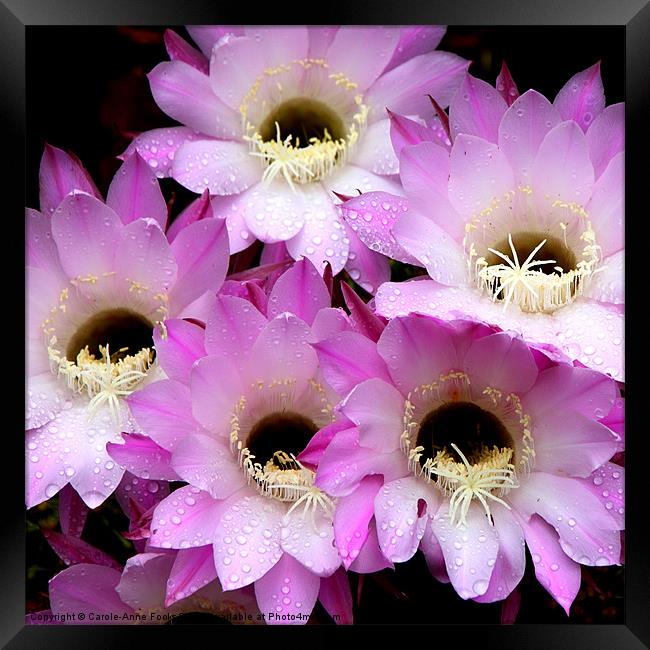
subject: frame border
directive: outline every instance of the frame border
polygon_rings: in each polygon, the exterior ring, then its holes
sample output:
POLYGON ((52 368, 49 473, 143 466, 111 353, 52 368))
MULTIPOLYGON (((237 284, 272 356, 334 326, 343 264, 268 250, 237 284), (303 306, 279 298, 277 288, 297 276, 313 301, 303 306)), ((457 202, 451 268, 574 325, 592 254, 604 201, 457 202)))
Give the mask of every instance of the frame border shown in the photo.
MULTIPOLYGON (((650 7, 647 0, 577 0, 561 3, 543 3, 533 0, 484 2, 480 0, 442 1, 427 4, 422 0, 401 0, 398 11, 390 0, 367 2, 329 3, 323 12, 292 9, 291 20, 294 24, 377 24, 381 22, 407 24, 433 23, 462 26, 507 25, 624 25, 626 40, 626 130, 629 134, 626 158, 626 200, 629 214, 643 215, 643 183, 647 183, 650 70, 650 7)), ((0 0, 0 52, 3 126, 15 180, 8 188, 22 187, 24 192, 5 192, 11 226, 19 222, 24 207, 25 167, 25 32, 28 25, 70 25, 251 24, 251 15, 234 5, 216 9, 212 0, 186 0, 182 7, 173 0, 140 0, 137 4, 126 0, 0 0)), ((593 650, 615 648, 650 648, 650 550, 643 526, 647 503, 640 497, 626 504, 625 625, 584 625, 522 624, 511 626, 487 625, 444 625, 422 628, 437 644, 447 639, 456 646, 494 644, 506 648, 593 650)), ((188 633, 215 631, 212 626, 143 627, 102 626, 100 636, 92 626, 24 626, 25 562, 25 510, 21 492, 8 489, 3 510, 4 547, 0 561, 5 587, 0 594, 0 640, 6 648, 61 647, 130 648, 163 640, 163 646, 188 643, 188 633)), ((648 491, 642 463, 650 451, 647 435, 642 426, 627 439, 627 491, 638 496, 648 491)), ((347 634, 364 636, 370 625, 343 627, 319 626, 316 634, 308 627, 293 630, 294 642, 311 641, 317 633, 324 642, 347 634)), ((644 277, 632 270, 647 254, 641 237, 628 237, 626 264, 626 298, 636 295, 634 282, 644 277)), ((257 638, 278 640, 288 633, 281 628, 226 627, 222 629, 227 641, 257 638)), ((280 24, 283 17, 270 5, 254 9, 256 24, 280 24)), ((631 402, 626 400, 626 421, 641 422, 636 384, 632 378, 631 402)), ((5 485, 24 485, 24 467, 9 460, 9 470, 15 474, 5 485)), ((22 437, 9 433, 9 454, 23 459, 22 437)), ((634 342, 633 328, 638 324, 630 312, 626 322, 626 344, 634 342)), ((18 342, 24 331, 24 319, 10 319, 18 342)), ((634 378, 639 361, 628 356, 628 373, 634 378)), ((24 267, 24 255, 15 244, 9 250, 24 267)), ((14 345, 18 364, 25 363, 18 346, 14 345)), ((12 414, 16 419, 16 430, 23 426, 21 415, 12 414)), ((15 302, 26 297, 19 290, 15 302)), ((15 390, 25 398, 21 386, 15 390)))

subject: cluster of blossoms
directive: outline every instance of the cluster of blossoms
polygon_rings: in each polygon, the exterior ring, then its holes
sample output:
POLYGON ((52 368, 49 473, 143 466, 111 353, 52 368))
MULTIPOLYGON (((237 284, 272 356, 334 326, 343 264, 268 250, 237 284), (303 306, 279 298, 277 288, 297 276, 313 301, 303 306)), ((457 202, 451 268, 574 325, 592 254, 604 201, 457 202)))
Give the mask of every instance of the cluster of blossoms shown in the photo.
POLYGON ((69 567, 50 580, 50 611, 30 613, 29 623, 161 623, 186 614, 213 614, 234 622, 306 623, 317 602, 339 623, 354 622, 348 571, 366 575, 408 561, 420 549, 433 578, 452 586, 458 597, 484 603, 507 600, 524 576, 528 546, 537 580, 568 613, 581 584, 581 566, 621 565, 624 521, 623 345, 623 104, 606 106, 598 64, 570 78, 552 103, 533 89, 520 94, 505 65, 494 87, 466 73, 470 62, 436 49, 445 28, 187 28, 199 50, 171 30, 164 35, 171 61, 158 64, 148 76, 155 101, 182 126, 143 132, 130 145, 104 199, 75 156, 46 145, 40 169, 40 211, 27 209, 27 292, 26 503, 30 508, 57 496, 61 532, 43 531, 50 545, 69 567), (87 512, 114 496, 130 522, 125 534, 137 552, 123 565, 82 539, 87 512), (200 196, 171 219, 158 180, 168 176, 200 196), (228 275, 229 258, 259 240, 264 243, 259 266, 228 275), (425 268, 428 276, 390 283, 391 260, 425 268), (343 276, 374 296, 367 304, 343 276))

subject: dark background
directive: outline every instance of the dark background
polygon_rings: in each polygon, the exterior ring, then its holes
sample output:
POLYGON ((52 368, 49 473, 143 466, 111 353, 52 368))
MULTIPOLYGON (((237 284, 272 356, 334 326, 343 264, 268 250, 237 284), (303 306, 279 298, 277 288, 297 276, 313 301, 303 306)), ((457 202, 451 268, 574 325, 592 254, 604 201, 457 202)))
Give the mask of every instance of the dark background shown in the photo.
MULTIPOLYGON (((131 134, 149 129, 176 124, 155 105, 145 76, 158 62, 168 59, 163 42, 164 27, 27 27, 27 95, 26 206, 38 208, 38 169, 45 142, 76 153, 88 169, 103 195, 121 162, 116 158, 128 145, 131 134)), ((624 101, 625 32, 623 27, 450 27, 439 47, 474 61, 469 72, 493 84, 505 59, 521 93, 532 87, 551 99, 572 75, 600 60, 607 104, 624 101)), ((450 586, 438 583, 430 576, 420 551, 411 561, 364 579, 360 604, 355 609, 355 620, 360 623, 381 622, 428 623, 499 623, 501 604, 483 605, 459 599, 450 586)), ((583 583, 569 618, 536 581, 529 556, 527 572, 519 587, 523 599, 517 623, 623 623, 623 567, 583 568, 583 583)), ((58 530, 56 497, 27 513, 27 611, 36 611, 47 607, 47 581, 65 567, 40 534, 40 527, 58 530)), ((133 552, 131 544, 118 534, 129 526, 113 497, 90 515, 83 538, 122 561, 133 552)), ((162 181, 165 198, 175 197, 181 208, 194 196, 170 180, 162 181)), ((328 615, 318 605, 313 618, 327 623, 328 615)), ((358 589, 358 578, 351 575, 353 593, 358 589)), ((183 27, 174 29, 187 38, 183 27)))

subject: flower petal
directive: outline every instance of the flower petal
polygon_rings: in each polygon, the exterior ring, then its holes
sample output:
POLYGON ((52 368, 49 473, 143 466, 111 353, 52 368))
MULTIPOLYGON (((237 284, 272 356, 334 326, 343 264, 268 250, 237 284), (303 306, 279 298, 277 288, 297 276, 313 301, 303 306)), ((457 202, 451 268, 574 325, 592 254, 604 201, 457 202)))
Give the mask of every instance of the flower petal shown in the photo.
POLYGON ((536 512, 557 530, 562 549, 572 559, 582 564, 601 566, 620 563, 620 536, 615 519, 593 493, 578 480, 534 471, 525 484, 519 488, 510 492, 508 498, 522 516, 529 517, 536 512))
POLYGON ((587 209, 597 240, 605 257, 624 249, 624 152, 620 152, 613 157, 595 184, 587 209))
POLYGON ((515 184, 512 170, 503 152, 494 144, 475 136, 461 134, 455 139, 450 156, 449 200, 456 210, 463 215, 472 216, 492 206, 495 202, 498 207, 503 201, 505 196, 514 189, 515 184))
POLYGON ((52 215, 52 234, 57 245, 62 267, 70 278, 92 275, 100 278, 103 273, 109 273, 115 270, 114 257, 121 236, 122 226, 120 219, 114 211, 99 200, 87 194, 75 194, 66 196, 52 215))
POLYGON ((320 584, 320 578, 305 568, 289 555, 285 553, 277 563, 255 582, 255 593, 260 611, 266 614, 266 624, 277 624, 292 625, 305 624, 317 600, 320 584))
POLYGON ((386 363, 393 381, 404 395, 416 387, 435 381, 441 375, 458 368, 459 362, 455 347, 447 327, 427 317, 414 316, 407 318, 396 318, 389 322, 377 344, 378 351, 386 363))
POLYGON ((284 60, 280 51, 284 46, 290 45, 285 38, 277 43, 278 49, 272 61, 266 55, 265 51, 272 43, 265 39, 266 48, 262 44, 261 32, 258 39, 249 36, 233 37, 221 40, 212 50, 210 66, 210 81, 212 90, 220 100, 233 109, 238 110, 244 98, 254 85, 257 78, 267 68, 289 63, 293 58, 284 60))
POLYGON ((365 245, 348 225, 344 224, 346 234, 349 240, 349 252, 345 268, 352 279, 367 292, 374 294, 381 284, 390 279, 390 270, 389 259, 382 255, 371 250, 365 245))
POLYGON ((450 161, 449 152, 434 143, 424 142, 416 145, 405 147, 400 159, 400 176, 410 206, 433 221, 457 241, 461 241, 465 234, 465 221, 458 213, 449 201, 449 187, 450 161))
POLYGON ((428 115, 431 111, 431 104, 426 94, 430 94, 443 108, 449 105, 449 101, 460 84, 469 64, 466 60, 447 52, 432 52, 417 56, 385 73, 372 85, 367 95, 368 103, 383 115, 385 107, 398 114, 428 115))
POLYGON ((620 250, 604 259, 598 271, 592 278, 586 295, 591 299, 598 302, 623 305, 625 298, 625 273, 624 269, 625 259, 625 250, 620 250))
POLYGON ((350 27, 346 26, 339 29, 327 53, 327 62, 334 73, 342 73, 351 81, 357 85, 359 92, 363 92, 377 79, 392 58, 400 37, 400 30, 395 28, 387 28, 378 26, 368 27, 350 27))
POLYGON ((403 429, 404 398, 392 385, 378 378, 373 378, 365 381, 356 386, 344 400, 341 405, 341 409, 345 416, 359 426, 359 443, 364 446, 384 451, 391 451, 399 448, 399 439, 403 429))
POLYGON ((365 245, 372 250, 399 261, 412 264, 418 262, 400 246, 393 235, 392 230, 396 219, 408 210, 408 203, 404 198, 384 192, 371 192, 349 199, 340 206, 341 212, 348 225, 365 245))
POLYGON ((198 140, 181 144, 174 157, 172 172, 173 177, 184 186, 195 192, 200 193, 207 189, 214 195, 229 195, 238 194, 259 182, 263 171, 259 161, 250 154, 248 146, 244 143, 240 142, 213 140, 198 140))
POLYGON ((183 61, 206 75, 209 71, 208 61, 205 56, 193 47, 179 35, 171 29, 166 29, 163 36, 165 46, 170 59, 183 61))
POLYGON ((340 396, 345 396, 356 386, 367 379, 376 377, 388 383, 391 381, 384 361, 377 352, 375 344, 371 340, 356 332, 344 331, 313 345, 318 354, 321 369, 326 380, 340 396))
POLYGON ((464 364, 465 369, 471 379, 472 386, 477 388, 479 394, 485 386, 495 387, 505 392, 525 393, 532 387, 538 376, 537 366, 531 351, 523 340, 506 332, 499 332, 473 341, 465 357, 464 364))
POLYGON ((310 330, 306 323, 289 312, 285 312, 269 322, 260 333, 252 347, 245 374, 248 381, 271 381, 281 379, 295 379, 299 385, 303 385, 315 374, 318 364, 316 353, 309 345, 310 330))
POLYGON ((125 444, 120 444, 111 442, 107 443, 107 451, 114 460, 136 476, 146 479, 174 481, 180 479, 170 464, 171 458, 171 453, 146 436, 135 434, 122 434, 125 444))
POLYGON ((212 90, 209 77, 181 60, 159 63, 148 75, 152 93, 156 102, 166 114, 190 128, 210 136, 226 138, 235 138, 241 133, 241 122, 239 114, 221 102, 212 90))
POLYGON ((123 228, 121 240, 115 254, 115 267, 118 271, 119 276, 128 282, 130 292, 149 291, 152 296, 158 293, 166 293, 174 284, 177 278, 178 266, 171 247, 157 221, 148 218, 134 220, 123 228))
POLYGON ((527 522, 521 521, 527 544, 531 552, 536 576, 540 583, 563 608, 568 616, 570 607, 580 588, 581 576, 581 569, 579 564, 568 558, 561 548, 556 534, 552 527, 538 516, 534 516, 527 522))
POLYGON ((513 169, 516 182, 525 185, 531 182, 532 168, 539 147, 549 130, 561 122, 561 118, 557 109, 542 95, 536 91, 531 89, 516 99, 503 116, 498 128, 498 139, 499 149, 504 152, 513 169))
POLYGON ((26 226, 26 266, 40 268, 59 277, 63 281, 68 280, 65 276, 59 260, 58 250, 51 231, 51 217, 38 211, 27 208, 25 212, 26 226))
POLYGON ((205 546, 211 543, 215 537, 220 516, 224 509, 224 502, 215 500, 206 492, 200 490, 196 487, 187 485, 176 490, 159 503, 154 512, 151 524, 151 536, 149 540, 150 545, 154 547, 171 548, 184 548, 205 546))
POLYGON ((540 471, 577 477, 586 477, 614 455, 618 446, 618 439, 607 427, 578 413, 562 410, 551 411, 538 418, 534 418, 535 460, 535 468, 540 471))
POLYGON ((185 227, 172 242, 171 247, 178 266, 177 280, 170 293, 170 310, 179 312, 208 291, 215 291, 219 289, 225 277, 229 261, 228 236, 224 221, 213 218, 200 220, 185 227))
POLYGON ((575 120, 584 132, 605 107, 605 95, 600 70, 600 61, 590 67, 572 76, 561 89, 554 100, 554 104, 564 120, 575 120))
POLYGON ((211 546, 207 545, 202 547, 179 550, 176 556, 167 581, 164 606, 169 607, 176 602, 188 597, 217 578, 216 570, 214 564, 213 552, 211 546))
POLYGON ((344 568, 349 569, 350 565, 358 556, 367 538, 370 521, 374 514, 374 505, 375 497, 382 484, 382 477, 376 476, 366 476, 360 483, 357 489, 349 495, 339 498, 337 502, 333 521, 336 545, 342 559, 344 568))
POLYGON ((435 50, 446 32, 446 26, 430 25, 422 25, 420 26, 411 26, 401 28, 399 41, 392 57, 384 72, 394 68, 414 57, 435 50))
MULTIPOLYGON (((91 564, 79 564, 68 568, 56 575, 49 583, 49 593, 52 612, 57 615, 72 613, 78 613, 110 614, 118 616, 133 613, 132 608, 122 601, 115 589, 121 578, 120 572, 114 568, 91 564)), ((92 624, 92 619, 84 622, 92 624)))
POLYGON ((280 530, 281 520, 286 510, 286 505, 250 492, 238 499, 229 501, 218 523, 213 546, 215 565, 223 590, 227 591, 240 588, 256 581, 264 575, 279 561, 283 554, 280 545, 280 530), (241 550, 247 551, 247 555, 241 555, 241 550))
POLYGON ((310 513, 307 506, 302 509, 300 505, 292 512, 287 514, 282 523, 281 534, 281 546, 284 552, 292 556, 313 573, 323 577, 332 575, 341 564, 341 558, 335 545, 334 532, 331 518, 322 509, 318 508, 310 513))
POLYGON ((188 321, 180 319, 170 319, 165 321, 166 336, 163 338, 160 333, 159 328, 155 328, 153 335, 157 361, 168 377, 185 384, 189 384, 190 373, 193 363, 198 359, 206 355, 205 344, 204 346, 205 333, 204 329, 197 325, 188 321))
POLYGON ((622 530, 625 526, 625 468, 611 462, 607 462, 593 472, 590 477, 580 480, 599 500, 615 521, 617 527, 622 530))
POLYGON ((574 121, 564 121, 552 128, 542 140, 533 164, 531 177, 534 190, 533 197, 540 211, 548 211, 556 201, 585 205, 591 194, 594 182, 594 172, 589 156, 589 151, 585 135, 574 121))
POLYGON ((354 164, 380 175, 389 175, 399 173, 399 161, 393 148, 390 135, 391 129, 391 121, 387 118, 378 121, 368 126, 351 160, 354 164))
POLYGON ((171 464, 182 480, 207 492, 215 499, 226 499, 235 491, 243 487, 246 483, 243 472, 234 458, 227 441, 221 441, 202 434, 192 434, 182 439, 175 447, 171 464))
POLYGON ((411 263, 416 261, 425 266, 430 277, 435 280, 447 285, 456 285, 464 283, 467 273, 467 268, 462 247, 444 230, 432 220, 416 211, 410 210, 399 215, 392 229, 393 234, 398 244, 412 258, 411 263))
POLYGON ((598 178, 606 168, 612 158, 624 149, 625 133, 624 129, 625 117, 625 103, 618 103, 606 107, 594 120, 588 129, 586 134, 589 147, 591 160, 594 168, 596 178, 598 178))
POLYGON ((338 274, 348 260, 349 242, 338 210, 322 185, 317 183, 303 185, 297 200, 301 202, 301 217, 304 221, 304 227, 293 237, 286 242, 287 251, 295 260, 306 256, 320 272, 324 272, 325 261, 331 265, 333 275, 338 274))
POLYGON ((269 298, 269 305, 267 315, 269 319, 273 318, 286 311, 290 311, 311 326, 317 313, 321 309, 329 307, 331 303, 331 297, 321 276, 310 261, 304 259, 297 262, 288 270, 280 276, 273 286, 269 298))
POLYGON ((199 422, 209 431, 214 433, 218 436, 227 436, 230 431, 230 422, 232 411, 243 394, 242 382, 238 371, 230 359, 219 355, 210 355, 198 360, 194 365, 190 375, 191 409, 194 417, 199 422), (228 377, 228 381, 224 382, 222 377, 228 377))
POLYGON ((334 619, 337 624, 344 625, 351 625, 353 622, 353 604, 349 581, 346 571, 341 567, 331 576, 321 579, 318 599, 330 616, 334 619))
POLYGON ((573 367, 563 364, 559 364, 541 372, 535 385, 522 400, 524 408, 532 417, 534 421, 541 421, 544 416, 553 416, 559 413, 577 412, 591 419, 601 418, 608 414, 613 405, 618 392, 615 382, 603 374, 590 369, 573 367))
POLYGON ((39 172, 39 199, 41 211, 46 215, 50 215, 67 195, 75 190, 86 193, 101 200, 100 194, 90 176, 76 157, 46 143, 40 165, 39 172))
POLYGON ((426 511, 420 514, 420 501, 428 502, 435 498, 432 490, 428 489, 424 483, 415 477, 411 476, 384 484, 375 497, 374 506, 378 540, 383 555, 392 562, 403 562, 408 560, 415 554, 425 530, 428 518, 426 511))
POLYGON ((124 602, 140 611, 148 611, 162 608, 164 601, 166 581, 174 561, 174 555, 170 553, 142 553, 128 559, 116 590, 124 602))
POLYGON ((424 534, 420 543, 420 549, 424 554, 427 565, 432 576, 438 581, 446 584, 450 582, 446 567, 444 554, 432 527, 433 517, 436 513, 429 513, 424 534))
POLYGON ((473 500, 466 515, 467 524, 450 525, 447 505, 443 505, 433 520, 431 526, 440 544, 445 558, 448 576, 456 592, 465 600, 484 595, 487 591, 498 553, 499 541, 496 531, 489 523, 484 509, 473 500))
POLYGON ((154 172, 157 178, 171 177, 172 173, 172 164, 176 153, 180 146, 186 142, 202 137, 188 127, 168 127, 146 131, 135 137, 124 152, 118 157, 125 159, 131 157, 134 152, 138 153, 154 172))
POLYGON ((220 355, 228 358, 241 370, 244 366, 255 341, 267 322, 265 318, 249 301, 233 296, 227 296, 219 295, 214 302, 205 330, 205 346, 209 355, 220 355))
POLYGON ((185 385, 175 380, 167 379, 152 383, 133 393, 127 399, 131 411, 139 425, 148 436, 165 449, 171 451, 180 439, 196 430, 199 426, 192 416, 190 389, 185 385))
POLYGON ((199 47, 205 56, 209 59, 214 45, 223 37, 227 35, 239 36, 243 34, 243 28, 233 26, 203 25, 188 25, 186 29, 190 36, 199 47))
POLYGON ((157 221, 162 229, 166 228, 168 216, 167 206, 155 174, 148 163, 136 152, 128 157, 114 176, 109 187, 106 204, 116 212, 125 225, 139 218, 149 218, 157 221))
POLYGON ((496 503, 491 509, 498 540, 499 548, 488 589, 483 595, 475 598, 476 602, 488 603, 505 599, 515 588, 522 578, 524 574, 526 563, 524 533, 516 517, 508 509, 496 503))
POLYGON ((506 102, 492 86, 484 81, 467 74, 451 101, 449 105, 449 117, 452 142, 460 133, 476 136, 493 143, 497 142, 499 124, 508 107, 506 102))

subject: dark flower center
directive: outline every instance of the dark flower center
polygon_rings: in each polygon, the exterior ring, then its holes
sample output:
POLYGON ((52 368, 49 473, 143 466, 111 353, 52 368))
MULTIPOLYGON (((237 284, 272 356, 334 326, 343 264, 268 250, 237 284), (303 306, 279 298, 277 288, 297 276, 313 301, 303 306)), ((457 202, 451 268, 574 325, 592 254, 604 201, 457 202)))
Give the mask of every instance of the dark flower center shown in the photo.
POLYGON ((332 140, 340 140, 345 139, 346 135, 345 125, 337 113, 321 101, 305 97, 300 97, 285 101, 274 109, 266 118, 259 127, 259 134, 264 142, 275 141, 277 137, 277 131, 276 122, 280 132, 280 138, 283 142, 290 134, 292 136, 291 145, 302 148, 309 146, 312 137, 320 141, 326 138, 326 130, 332 140))
POLYGON ((254 425, 247 437, 246 447, 255 458, 255 462, 264 466, 270 459, 280 469, 297 469, 297 465, 279 459, 276 455, 279 451, 297 456, 306 446, 318 429, 317 425, 309 419, 295 412, 286 411, 273 413, 262 418, 254 425))
MULTIPOLYGON (((512 234, 512 239, 520 267, 522 266, 529 256, 542 241, 546 240, 544 244, 535 254, 531 262, 547 260, 555 260, 553 264, 541 264, 533 267, 534 270, 550 275, 557 272, 556 267, 560 267, 564 273, 574 270, 577 262, 575 254, 557 237, 541 232, 522 232, 512 234)), ((512 249, 507 237, 492 247, 514 262, 512 249)), ((488 266, 504 264, 504 259, 489 251, 485 258, 488 266)))
POLYGON ((459 462, 463 461, 451 445, 455 444, 467 458, 470 463, 479 462, 485 449, 491 449, 495 446, 499 448, 514 448, 513 440, 505 427, 495 415, 470 402, 453 402, 444 404, 430 412, 423 418, 418 431, 416 445, 424 447, 421 458, 421 464, 443 450, 459 462))
POLYGON ((153 352, 153 324, 140 314, 125 308, 118 308, 99 312, 84 322, 71 338, 66 349, 66 358, 71 361, 76 361, 78 355, 87 345, 89 353, 94 355, 98 359, 102 357, 99 347, 108 345, 112 360, 117 360, 129 355, 134 355, 144 348, 150 348, 153 352))

